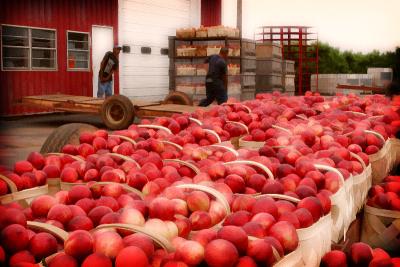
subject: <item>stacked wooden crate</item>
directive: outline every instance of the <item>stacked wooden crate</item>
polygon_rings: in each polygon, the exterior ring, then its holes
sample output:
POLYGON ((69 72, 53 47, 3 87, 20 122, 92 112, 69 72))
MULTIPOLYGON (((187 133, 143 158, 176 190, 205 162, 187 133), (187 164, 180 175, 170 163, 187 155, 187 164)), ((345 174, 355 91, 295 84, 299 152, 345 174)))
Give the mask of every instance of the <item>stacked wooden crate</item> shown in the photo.
POLYGON ((242 39, 241 42, 241 46, 242 52, 241 57, 241 83, 242 87, 241 98, 242 101, 252 99, 254 99, 255 95, 256 87, 256 45, 254 40, 242 39))
POLYGON ((295 93, 295 62, 290 60, 283 60, 282 63, 282 79, 283 91, 288 94, 290 95, 294 95, 295 93))
POLYGON ((256 43, 256 92, 258 93, 271 92, 275 90, 280 90, 281 92, 283 87, 282 78, 282 50, 280 45, 274 43, 267 42, 263 43, 256 43))

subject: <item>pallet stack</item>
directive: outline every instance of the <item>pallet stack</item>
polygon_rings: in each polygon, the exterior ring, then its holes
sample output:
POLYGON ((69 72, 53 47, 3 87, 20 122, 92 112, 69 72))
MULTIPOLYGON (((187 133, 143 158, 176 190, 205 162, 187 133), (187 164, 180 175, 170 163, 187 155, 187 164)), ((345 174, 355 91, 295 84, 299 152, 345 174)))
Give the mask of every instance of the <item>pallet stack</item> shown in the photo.
POLYGON ((283 86, 282 79, 282 50, 280 45, 274 43, 267 42, 256 44, 256 93, 263 93, 275 91, 282 91, 283 86))
POLYGON ((241 47, 242 51, 241 58, 241 83, 242 87, 241 98, 242 101, 247 100, 254 99, 256 90, 256 45, 254 40, 242 39, 241 42, 241 47))
POLYGON ((283 60, 282 63, 282 79, 283 91, 288 94, 290 95, 294 95, 295 93, 295 62, 290 60, 283 60))

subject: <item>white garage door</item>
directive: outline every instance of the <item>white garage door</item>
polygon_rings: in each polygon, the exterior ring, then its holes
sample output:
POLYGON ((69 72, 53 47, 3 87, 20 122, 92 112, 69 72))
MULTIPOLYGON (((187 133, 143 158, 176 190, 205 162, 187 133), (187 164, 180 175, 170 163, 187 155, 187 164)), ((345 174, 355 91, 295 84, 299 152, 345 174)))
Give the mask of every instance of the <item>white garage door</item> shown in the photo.
POLYGON ((161 55, 160 48, 168 48, 168 36, 173 36, 176 32, 176 28, 183 27, 188 27, 190 23, 190 0, 119 0, 119 44, 130 46, 130 53, 120 53, 120 59, 121 63, 120 68, 120 89, 121 93, 129 97, 133 97, 142 99, 157 100, 163 99, 168 92, 169 82, 169 59, 167 55, 161 55), (141 47, 151 47, 151 54, 141 54, 141 47))

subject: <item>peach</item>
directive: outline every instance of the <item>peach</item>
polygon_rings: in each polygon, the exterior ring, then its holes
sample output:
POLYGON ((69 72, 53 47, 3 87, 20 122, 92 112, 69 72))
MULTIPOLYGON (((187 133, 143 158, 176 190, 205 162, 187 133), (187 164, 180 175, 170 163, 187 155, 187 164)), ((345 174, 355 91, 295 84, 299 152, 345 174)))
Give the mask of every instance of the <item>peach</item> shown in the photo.
POLYGON ((205 261, 208 265, 212 267, 227 266, 234 266, 238 260, 239 256, 238 252, 235 246, 230 242, 223 239, 215 239, 206 245, 205 250, 205 261))
POLYGON ((34 264, 35 263, 35 259, 33 255, 28 251, 27 250, 23 250, 16 253, 9 258, 8 266, 11 267, 16 267, 21 266, 22 263, 30 263, 34 264))
POLYGON ((196 232, 192 234, 191 240, 199 242, 204 248, 206 245, 217 237, 217 232, 213 229, 203 229, 201 230, 196 232))
POLYGON ((63 182, 68 182, 72 183, 76 182, 79 178, 78 172, 74 168, 70 167, 65 167, 61 172, 60 177, 63 182))
POLYGON ((278 210, 278 216, 280 216, 284 213, 287 212, 291 212, 295 210, 296 208, 296 206, 292 203, 288 201, 284 200, 279 200, 275 202, 276 206, 278 210))
POLYGON ((151 258, 155 250, 153 242, 148 236, 140 233, 134 233, 123 238, 124 246, 135 246, 143 250, 146 254, 148 258, 151 258))
POLYGON ((93 223, 90 219, 90 218, 85 215, 74 216, 68 223, 67 226, 67 230, 71 232, 71 231, 80 230, 84 230, 88 231, 94 228, 93 223))
POLYGON ((55 198, 51 196, 47 195, 43 195, 36 198, 32 201, 31 206, 32 212, 35 217, 47 217, 47 215, 51 207, 57 204, 57 202, 55 198))
POLYGON ((28 161, 29 161, 35 169, 41 170, 44 166, 45 164, 45 159, 42 154, 41 154, 38 152, 32 152, 28 155, 27 160, 28 161))
POLYGON ((28 246, 29 240, 29 238, 27 230, 22 226, 18 224, 10 224, 2 230, 1 235, 1 237, 2 245, 7 252, 12 253, 20 251, 24 249, 28 246))
POLYGON ((70 203, 74 204, 75 203, 79 200, 85 198, 91 198, 92 196, 91 190, 85 185, 76 185, 71 188, 68 193, 68 196, 70 203))
POLYGON ((323 208, 321 202, 318 198, 314 197, 307 197, 303 199, 297 204, 297 208, 304 208, 306 209, 312 214, 314 223, 315 222, 318 221, 320 217, 322 217, 324 213, 323 212, 323 208))
POLYGON ((272 260, 274 256, 273 257, 272 247, 270 243, 266 242, 262 239, 257 239, 255 240, 250 241, 247 250, 247 256, 249 256, 257 262, 261 264, 263 263, 270 262, 275 262, 272 260))
POLYGON ((372 252, 372 250, 370 246, 364 243, 360 242, 356 243, 353 243, 350 248, 349 254, 351 262, 356 266, 368 266, 373 257, 372 252))
POLYGON ((101 196, 100 198, 96 200, 96 206, 105 206, 110 208, 114 211, 118 211, 119 209, 119 205, 116 199, 115 199, 111 197, 105 196, 101 196))
POLYGON ((104 224, 118 223, 119 221, 120 214, 117 212, 111 212, 113 213, 108 213, 103 216, 100 220, 99 225, 104 224))
POLYGON ((68 191, 60 190, 62 191, 58 191, 54 196, 55 200, 56 198, 57 203, 62 204, 68 204, 69 201, 68 196, 68 191))
POLYGON ((101 232, 95 233, 94 244, 93 250, 95 253, 99 253, 104 255, 112 259, 116 257, 120 251, 124 248, 124 244, 122 239, 120 235, 118 233, 111 231, 103 231, 105 232, 101 232))
POLYGON ((28 161, 25 160, 21 161, 17 161, 14 165, 14 172, 20 175, 27 172, 32 172, 34 168, 32 164, 28 161))
POLYGON ((92 221, 94 226, 97 226, 103 216, 109 213, 111 213, 114 211, 110 208, 105 206, 98 206, 94 208, 88 213, 88 216, 91 220, 92 221))
POLYGON ((297 233, 295 228, 291 223, 284 221, 280 221, 276 223, 269 229, 269 235, 277 239, 281 244, 285 252, 285 254, 290 252, 296 249, 298 245, 298 238, 297 233))
POLYGON ((252 215, 250 212, 242 210, 235 212, 227 216, 223 224, 224 225, 231 225, 242 226, 251 220, 252 216, 252 215))
POLYGON ((188 265, 197 265, 203 261, 204 255, 204 247, 199 243, 195 241, 185 241, 177 247, 175 254, 175 258, 184 262, 188 265))
MULTIPOLYGON (((268 243, 274 248, 275 248, 276 252, 282 257, 284 256, 284 250, 280 242, 275 238, 271 236, 268 236, 264 238, 264 241, 268 243)), ((273 260, 273 262, 269 262, 270 265, 276 261, 275 257, 273 260)))
POLYGON ((247 182, 247 187, 248 185, 251 189, 252 188, 258 192, 261 192, 262 189, 267 181, 267 180, 264 175, 258 174, 257 173, 252 175, 251 175, 248 181, 247 182))
POLYGON ((92 236, 89 232, 82 230, 77 230, 71 233, 70 233, 69 237, 64 242, 64 250, 66 254, 71 256, 77 259, 82 259, 86 257, 87 255, 91 254, 93 250, 94 240, 92 236))
POLYGON ((261 212, 259 213, 258 213, 251 218, 251 222, 256 222, 260 224, 263 228, 266 233, 272 225, 277 221, 275 219, 271 214, 267 213, 261 212))
POLYGON ((96 205, 96 204, 95 200, 88 198, 84 198, 79 200, 74 204, 77 206, 78 206, 88 214, 96 205))
POLYGON ((300 228, 300 222, 296 214, 292 212, 285 212, 281 214, 278 220, 279 221, 286 221, 291 223, 296 229, 300 228))
POLYGON ((190 216, 189 219, 191 223, 193 231, 194 230, 199 230, 211 227, 212 225, 211 217, 208 212, 198 210, 198 211, 193 212, 190 216))
POLYGON ((252 221, 248 222, 242 226, 243 230, 245 231, 247 235, 252 236, 259 238, 263 238, 266 234, 266 232, 264 226, 260 223, 252 221))
POLYGON ((314 223, 312 215, 307 209, 303 208, 299 208, 295 210, 294 213, 296 215, 299 222, 299 227, 297 228, 306 228, 310 226, 314 223))
POLYGON ((193 212, 196 211, 208 211, 209 209, 210 204, 210 200, 209 196, 205 193, 201 191, 193 191, 188 194, 187 199, 186 199, 189 210, 193 212))
POLYGON ((175 208, 174 202, 166 198, 162 197, 158 197, 151 201, 149 205, 149 217, 152 218, 158 218, 164 220, 172 220, 174 216, 174 212, 175 208))
POLYGON ((226 240, 230 242, 235 246, 239 253, 242 253, 246 251, 248 243, 248 238, 246 233, 241 227, 235 226, 224 226, 218 231, 217 236, 217 238, 226 240))
POLYGON ((143 226, 145 222, 145 220, 141 212, 136 209, 130 208, 124 208, 120 211, 119 222, 119 223, 130 224, 139 226, 143 226))
POLYGON ((90 267, 94 266, 103 267, 112 267, 112 261, 106 256, 102 254, 98 253, 94 253, 90 255, 83 261, 81 266, 84 267, 90 267))
POLYGON ((284 186, 278 181, 272 180, 267 180, 267 181, 264 185, 262 189, 262 193, 265 194, 283 194, 284 190, 284 186))
POLYGON ((275 201, 271 198, 267 196, 265 196, 258 199, 257 200, 253 206, 252 211, 252 212, 254 215, 261 212, 265 212, 270 214, 276 218, 278 217, 278 210, 276 206, 275 201))
POLYGON ((120 251, 117 256, 115 262, 115 267, 128 267, 132 266, 139 267, 148 267, 148 259, 145 253, 139 248, 135 246, 128 246, 120 251))
POLYGON ((39 233, 32 237, 32 238, 29 243, 29 249, 30 251, 38 261, 56 252, 57 252, 57 241, 55 237, 50 234, 46 233, 39 233))
POLYGON ((236 267, 257 267, 257 265, 253 258, 248 256, 244 256, 240 258, 239 257, 238 263, 237 261, 236 267))
POLYGON ((244 210, 251 211, 253 206, 256 201, 257 200, 253 197, 246 195, 239 195, 234 198, 234 199, 231 206, 232 206, 232 210, 233 212, 241 210, 244 210))
POLYGON ((56 220, 60 222, 64 225, 65 225, 69 222, 68 221, 72 219, 73 215, 71 210, 67 205, 61 204, 57 204, 53 206, 52 206, 49 211, 47 215, 47 219, 50 220, 56 220))

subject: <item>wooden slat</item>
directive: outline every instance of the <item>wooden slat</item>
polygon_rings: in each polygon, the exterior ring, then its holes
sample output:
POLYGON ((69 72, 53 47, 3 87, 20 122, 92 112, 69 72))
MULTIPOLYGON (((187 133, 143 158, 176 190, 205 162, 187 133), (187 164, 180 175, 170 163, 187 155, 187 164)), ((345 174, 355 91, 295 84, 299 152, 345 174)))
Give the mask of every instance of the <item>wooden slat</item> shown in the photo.
POLYGON ((198 109, 203 109, 207 110, 208 108, 201 107, 195 106, 180 105, 174 104, 160 104, 162 105, 149 106, 141 108, 141 109, 146 110, 161 111, 178 113, 193 112, 198 109))

